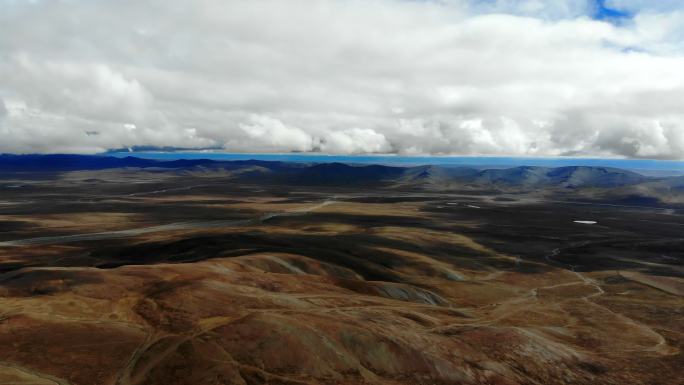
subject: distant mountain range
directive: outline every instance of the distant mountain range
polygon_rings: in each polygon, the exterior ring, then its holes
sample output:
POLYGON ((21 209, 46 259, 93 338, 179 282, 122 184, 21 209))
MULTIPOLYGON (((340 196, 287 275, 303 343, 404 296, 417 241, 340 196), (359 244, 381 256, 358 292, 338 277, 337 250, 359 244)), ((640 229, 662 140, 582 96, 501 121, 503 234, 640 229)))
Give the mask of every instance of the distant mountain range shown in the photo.
POLYGON ((438 190, 487 188, 505 191, 533 191, 537 190, 576 191, 615 195, 619 195, 623 199, 641 201, 645 199, 667 202, 684 203, 684 177, 649 177, 627 170, 605 167, 574 166, 553 168, 524 166, 505 169, 479 169, 460 167, 426 166, 404 167, 376 165, 360 165, 340 163, 302 163, 252 160, 236 161, 220 161, 204 159, 163 161, 130 157, 123 158, 104 156, 72 155, 0 155, 0 172, 58 172, 123 168, 158 169, 172 169, 176 172, 209 177, 226 177, 242 182, 292 185, 341 186, 365 186, 438 190))
POLYGON ((60 154, 52 155, 22 155, 0 154, 0 170, 5 171, 62 171, 93 170, 128 167, 137 167, 141 168, 154 167, 173 168, 190 167, 200 165, 213 163, 209 160, 183 160, 167 161, 161 162, 153 160, 131 157, 122 158, 107 156, 73 155, 64 155, 60 154))
POLYGON ((446 181, 453 181, 478 185, 491 185, 537 187, 562 187, 566 188, 585 187, 615 187, 642 183, 653 179, 634 172, 620 169, 599 167, 576 166, 553 168, 524 166, 505 169, 491 169, 481 170, 465 168, 443 168, 435 166, 409 168, 405 175, 415 181, 428 181, 432 183, 438 183, 446 181))

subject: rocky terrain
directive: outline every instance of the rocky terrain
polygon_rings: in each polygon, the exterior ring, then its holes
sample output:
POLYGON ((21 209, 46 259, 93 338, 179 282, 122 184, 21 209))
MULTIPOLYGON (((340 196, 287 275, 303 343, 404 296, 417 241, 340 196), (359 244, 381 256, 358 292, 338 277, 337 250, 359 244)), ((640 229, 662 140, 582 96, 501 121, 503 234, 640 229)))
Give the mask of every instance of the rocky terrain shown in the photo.
POLYGON ((684 211, 675 203, 679 196, 676 178, 649 178, 622 170, 591 168, 481 170, 428 167, 405 168, 246 162, 134 165, 107 160, 106 165, 58 164, 42 171, 25 166, 4 167, 0 190, 0 384, 123 384, 546 384, 681 384, 684 361, 684 238, 684 211), (651 201, 641 191, 661 193, 651 201))

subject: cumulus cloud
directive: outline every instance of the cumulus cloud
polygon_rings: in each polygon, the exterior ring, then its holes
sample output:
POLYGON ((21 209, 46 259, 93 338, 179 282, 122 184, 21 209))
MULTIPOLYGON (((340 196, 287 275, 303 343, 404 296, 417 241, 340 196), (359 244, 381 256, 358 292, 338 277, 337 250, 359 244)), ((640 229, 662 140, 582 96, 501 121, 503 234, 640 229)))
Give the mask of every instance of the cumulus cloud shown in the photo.
POLYGON ((22 90, 22 96, 25 102, 36 108, 61 114, 97 120, 119 121, 142 118, 149 104, 150 96, 137 80, 127 78, 120 73, 113 70, 106 64, 83 63, 67 61, 53 62, 17 54, 6 62, 8 73, 13 74, 4 81, 6 87, 22 90))
POLYGON ((322 151, 335 154, 351 154, 374 153, 388 153, 392 151, 392 147, 384 135, 368 128, 353 128, 340 131, 334 131, 327 133, 320 146, 322 151))
POLYGON ((677 1, 606 0, 605 5, 631 14, 629 19, 618 24, 594 19, 596 1, 558 0, 549 1, 457 0, 425 1, 383 0, 200 1, 154 0, 89 1, 85 0, 27 2, 0 0, 0 117, 0 152, 100 152, 106 149, 137 146, 222 147, 229 151, 256 152, 318 151, 336 153, 468 154, 475 155, 564 155, 684 158, 684 71, 684 7, 677 1))
POLYGON ((238 127, 246 134, 246 138, 243 140, 227 142, 225 147, 234 151, 296 151, 305 152, 312 151, 314 147, 314 139, 303 130, 296 127, 287 126, 279 120, 267 116, 253 115, 248 123, 240 123, 238 127))
POLYGON ((0 118, 3 118, 6 114, 7 116, 8 111, 5 105, 4 100, 0 98, 0 118))

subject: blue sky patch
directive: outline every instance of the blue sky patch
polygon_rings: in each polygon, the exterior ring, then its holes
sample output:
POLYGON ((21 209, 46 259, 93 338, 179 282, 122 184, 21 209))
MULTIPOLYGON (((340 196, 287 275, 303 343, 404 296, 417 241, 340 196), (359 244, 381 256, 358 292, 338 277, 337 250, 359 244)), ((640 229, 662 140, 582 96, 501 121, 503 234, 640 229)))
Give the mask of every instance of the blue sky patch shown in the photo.
POLYGON ((613 9, 607 7, 604 0, 596 0, 596 5, 595 12, 592 18, 599 20, 603 20, 613 22, 618 22, 624 19, 629 19, 634 16, 629 12, 613 9))

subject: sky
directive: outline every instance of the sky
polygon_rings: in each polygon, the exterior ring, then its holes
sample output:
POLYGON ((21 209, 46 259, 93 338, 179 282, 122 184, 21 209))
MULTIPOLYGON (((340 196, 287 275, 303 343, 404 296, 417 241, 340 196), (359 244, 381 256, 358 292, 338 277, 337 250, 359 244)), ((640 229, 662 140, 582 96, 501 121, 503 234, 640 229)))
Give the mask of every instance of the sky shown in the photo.
POLYGON ((0 153, 98 153, 121 148, 179 148, 251 153, 318 152, 328 154, 372 154, 552 157, 556 156, 684 159, 684 2, 675 0, 199 0, 0 0, 0 153))

